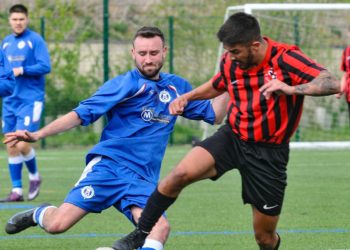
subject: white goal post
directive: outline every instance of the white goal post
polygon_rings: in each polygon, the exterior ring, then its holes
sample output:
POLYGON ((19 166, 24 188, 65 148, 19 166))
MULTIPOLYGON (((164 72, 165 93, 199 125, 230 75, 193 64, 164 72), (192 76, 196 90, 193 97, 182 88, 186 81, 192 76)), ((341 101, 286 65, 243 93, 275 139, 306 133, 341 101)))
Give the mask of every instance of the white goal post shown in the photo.
POLYGON ((228 18, 230 12, 233 11, 242 11, 249 14, 253 14, 254 9, 255 10, 345 10, 350 8, 350 4, 336 3, 326 3, 322 4, 314 3, 303 3, 298 4, 282 3, 283 4, 277 3, 271 3, 261 4, 257 3, 259 4, 248 4, 237 6, 231 6, 226 9, 225 20, 228 18))
MULTIPOLYGON (((286 32, 285 30, 299 29, 299 25, 303 29, 305 34, 312 33, 316 29, 312 25, 322 26, 322 30, 315 34, 330 33, 331 38, 317 37, 313 40, 309 38, 308 46, 304 44, 297 44, 302 50, 306 50, 308 56, 312 50, 311 56, 328 68, 328 65, 332 64, 331 72, 335 71, 339 75, 339 69, 341 53, 342 49, 339 43, 330 42, 329 45, 325 43, 319 46, 319 40, 335 40, 344 33, 345 27, 337 28, 337 24, 350 26, 350 20, 347 16, 350 10, 350 4, 336 3, 323 3, 325 4, 314 3, 296 4, 282 3, 258 4, 248 4, 228 7, 225 12, 224 21, 232 14, 236 12, 244 12, 256 16, 262 26, 261 19, 266 20, 270 18, 270 26, 275 26, 277 22, 284 23, 285 27, 281 31, 277 31, 277 38, 265 33, 263 26, 261 32, 275 40, 280 40, 280 33, 286 32), (284 15, 278 16, 278 12, 285 13, 294 13, 297 17, 305 15, 306 19, 302 20, 298 23, 288 20, 284 15), (321 61, 324 59, 318 59, 316 55, 323 54, 318 51, 326 52, 327 61, 321 61), (323 22, 324 13, 329 13, 328 21, 323 22), (343 24, 335 18, 338 14, 341 21, 343 17, 343 24), (327 52, 320 46, 327 46, 327 52), (318 15, 318 17, 312 17, 313 14, 318 15), (316 23, 307 23, 311 20, 316 23), (335 55, 333 60, 330 55, 335 55)), ((313 108, 306 112, 313 112, 318 114, 305 113, 305 105, 301 123, 307 123, 302 119, 314 122, 318 116, 325 117, 326 121, 326 125, 318 125, 314 128, 308 129, 317 131, 319 127, 326 130, 337 129, 334 125, 327 125, 331 120, 336 123, 340 120, 347 123, 341 128, 348 131, 348 135, 345 139, 335 136, 335 140, 327 138, 325 141, 322 137, 318 140, 314 139, 317 135, 312 139, 300 140, 291 140, 291 148, 350 148, 350 131, 349 122, 347 118, 347 110, 344 111, 344 105, 340 103, 345 100, 330 100, 328 96, 326 104, 328 110, 319 104, 313 104, 313 108), (343 105, 341 110, 337 115, 335 109, 341 109, 340 105, 343 105), (329 111, 331 115, 327 114, 329 111), (332 120, 339 119, 336 121, 332 120)), ((217 61, 215 69, 215 73, 219 71, 220 59, 223 52, 222 44, 220 44, 218 52, 217 61)), ((217 127, 213 129, 206 125, 204 127, 203 139, 214 132, 217 127)), ((295 41, 282 41, 292 44, 296 44, 295 41)), ((294 30, 297 34, 300 30, 294 30)))

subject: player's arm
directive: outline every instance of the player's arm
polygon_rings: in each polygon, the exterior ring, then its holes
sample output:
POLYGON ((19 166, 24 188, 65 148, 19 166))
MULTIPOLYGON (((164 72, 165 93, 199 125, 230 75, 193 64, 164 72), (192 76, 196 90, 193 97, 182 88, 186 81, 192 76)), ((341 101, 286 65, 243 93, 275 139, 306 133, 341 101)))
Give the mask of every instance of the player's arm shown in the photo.
POLYGON ((332 75, 329 72, 325 70, 320 72, 318 76, 308 83, 300 85, 295 86, 295 94, 298 95, 321 96, 330 95, 334 94, 339 93, 340 89, 340 82, 332 75))
POLYGON ((340 84, 338 80, 331 74, 326 70, 322 70, 319 75, 309 82, 307 83, 294 86, 291 86, 277 79, 272 80, 264 85, 259 89, 262 94, 268 99, 270 98, 273 93, 291 95, 299 95, 320 96, 324 96, 339 93, 340 89, 340 84))
POLYGON ((32 65, 26 65, 22 67, 18 68, 14 68, 14 72, 15 76, 22 75, 27 75, 34 76, 43 75, 49 73, 51 70, 51 66, 49 52, 45 42, 42 38, 37 38, 34 50, 34 55, 36 63, 32 65))
POLYGON ((212 100, 212 106, 214 110, 216 118, 215 119, 215 124, 221 124, 226 116, 227 112, 227 105, 230 98, 228 93, 226 92, 224 92, 224 93, 216 97, 212 100))
POLYGON ((6 57, 0 49, 0 96, 2 97, 7 96, 12 94, 15 85, 15 81, 14 74, 13 74, 11 66, 6 57))
POLYGON ((48 136, 57 134, 71 129, 80 125, 81 124, 81 120, 78 115, 75 111, 71 111, 65 115, 55 120, 43 128, 36 132, 35 132, 40 140, 41 139, 48 136))
POLYGON ((28 131, 18 131, 6 134, 6 139, 5 137, 4 143, 14 145, 20 141, 34 142, 48 136, 57 134, 66 131, 75 127, 81 124, 81 120, 78 115, 75 111, 71 111, 65 115, 55 120, 43 128, 36 132, 32 133, 28 131))
POLYGON ((212 85, 212 81, 209 81, 196 88, 191 91, 184 94, 175 99, 169 106, 169 110, 170 114, 175 115, 179 115, 183 113, 184 109, 188 103, 189 101, 211 99, 216 97, 223 93, 223 91, 216 90, 212 85))

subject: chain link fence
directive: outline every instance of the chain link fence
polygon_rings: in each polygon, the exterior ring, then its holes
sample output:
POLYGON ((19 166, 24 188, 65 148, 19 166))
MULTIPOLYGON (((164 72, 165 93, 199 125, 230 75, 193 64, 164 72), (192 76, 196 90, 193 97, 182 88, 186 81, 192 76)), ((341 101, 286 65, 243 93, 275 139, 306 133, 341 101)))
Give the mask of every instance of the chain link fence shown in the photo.
MULTIPOLYGON (((165 71, 177 74, 190 80, 193 86, 197 86, 211 78, 215 71, 219 45, 215 34, 224 20, 224 14, 213 16, 203 12, 190 14, 177 12, 172 15, 160 8, 154 9, 151 4, 158 1, 143 2, 139 4, 129 4, 123 1, 110 1, 109 8, 108 33, 103 28, 104 15, 103 10, 103 1, 85 1, 83 6, 81 1, 72 1, 65 3, 61 1, 36 1, 30 7, 30 28, 44 35, 49 47, 52 65, 52 72, 47 76, 46 103, 46 123, 76 107, 80 101, 89 96, 104 82, 104 74, 107 69, 111 78, 132 68, 134 64, 130 55, 131 41, 136 30, 143 26, 157 26, 165 33, 168 45, 172 44, 173 53, 169 55, 163 69, 165 71), (108 69, 104 66, 104 38, 108 34, 109 38, 108 43, 108 69), (44 29, 42 22, 44 17, 44 29)), ((309 14, 285 13, 264 13, 257 14, 262 26, 263 33, 274 39, 292 43, 298 42, 303 51, 315 58, 340 76, 339 68, 341 51, 345 44, 343 32, 345 23, 350 22, 341 22, 340 14, 334 13, 322 19, 322 13, 316 17, 309 14)), ((329 134, 324 140, 343 139, 349 139, 347 130, 346 107, 344 102, 334 101, 329 98, 311 99, 307 98, 301 125, 302 129, 297 140, 317 140, 318 134, 309 136, 315 129, 329 134), (335 137, 334 131, 343 131, 335 137)), ((48 140, 48 146, 60 146, 64 144, 92 144, 98 140, 103 121, 94 126, 87 128, 78 128, 69 135, 48 140)), ((174 143, 189 143, 193 135, 201 137, 201 133, 199 122, 190 122, 180 119, 174 134, 174 143)), ((10 33, 6 11, 2 11, 0 15, 0 38, 10 33)), ((8 10, 9 4, 3 10, 8 10)))

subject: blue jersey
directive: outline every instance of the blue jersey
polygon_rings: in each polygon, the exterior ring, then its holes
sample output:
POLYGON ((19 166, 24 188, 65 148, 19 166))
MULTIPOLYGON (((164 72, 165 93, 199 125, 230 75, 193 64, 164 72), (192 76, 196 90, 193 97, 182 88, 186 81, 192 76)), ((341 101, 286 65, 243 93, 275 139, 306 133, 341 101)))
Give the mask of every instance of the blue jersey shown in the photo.
MULTIPOLYGON (((93 96, 86 100, 82 101, 78 107, 74 109, 82 121, 82 125, 87 125, 95 121, 105 113, 107 117, 107 124, 102 133, 100 142, 91 149, 87 156, 87 163, 96 155, 101 155, 106 156, 131 169, 139 174, 151 182, 158 182, 161 164, 165 151, 169 136, 173 130, 177 116, 170 115, 168 108, 170 102, 180 95, 184 94, 192 89, 191 85, 184 79, 172 74, 160 73, 160 80, 156 81, 148 79, 142 76, 136 68, 107 82, 99 88, 93 96)), ((209 101, 192 101, 186 106, 183 116, 190 119, 199 120, 203 120, 209 123, 213 124, 215 120, 215 114, 209 101)))
POLYGON ((12 68, 9 63, 7 59, 4 55, 1 49, 0 51, 0 96, 2 97, 7 96, 12 94, 15 84, 15 78, 13 73, 12 68))
POLYGON ((45 93, 45 82, 44 75, 51 71, 50 59, 47 46, 45 42, 41 36, 35 32, 27 28, 22 34, 18 35, 11 34, 5 37, 1 47, 12 67, 12 68, 23 67, 23 74, 16 77, 16 85, 12 96, 6 98, 13 98, 21 100, 28 100, 43 101, 45 93))

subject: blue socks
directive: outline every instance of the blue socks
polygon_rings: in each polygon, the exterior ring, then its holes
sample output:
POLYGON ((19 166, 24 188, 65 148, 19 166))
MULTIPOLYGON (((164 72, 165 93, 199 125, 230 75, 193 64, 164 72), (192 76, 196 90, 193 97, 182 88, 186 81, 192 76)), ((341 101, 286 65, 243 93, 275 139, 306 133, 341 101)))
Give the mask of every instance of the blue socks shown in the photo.
POLYGON ((44 228, 43 221, 44 215, 47 209, 50 208, 56 208, 56 207, 49 204, 44 204, 35 209, 33 216, 33 218, 34 222, 38 224, 41 228, 44 228))
POLYGON ((32 180, 37 180, 40 178, 37 169, 37 167, 35 155, 35 151, 32 147, 31 152, 24 156, 20 155, 13 157, 9 157, 8 160, 8 165, 13 189, 16 188, 17 190, 22 188, 22 173, 23 163, 24 161, 26 165, 29 173, 29 179, 32 180))
POLYGON ((23 159, 25 163, 30 174, 33 175, 37 174, 37 170, 36 157, 35 150, 32 148, 30 152, 26 155, 23 155, 23 159))
POLYGON ((8 164, 11 180, 13 189, 14 188, 22 188, 22 167, 23 159, 22 155, 18 155, 20 156, 10 157, 8 159, 8 164))

